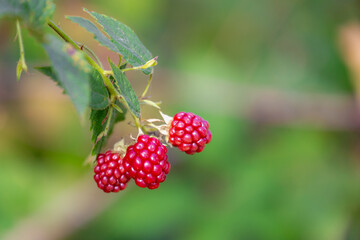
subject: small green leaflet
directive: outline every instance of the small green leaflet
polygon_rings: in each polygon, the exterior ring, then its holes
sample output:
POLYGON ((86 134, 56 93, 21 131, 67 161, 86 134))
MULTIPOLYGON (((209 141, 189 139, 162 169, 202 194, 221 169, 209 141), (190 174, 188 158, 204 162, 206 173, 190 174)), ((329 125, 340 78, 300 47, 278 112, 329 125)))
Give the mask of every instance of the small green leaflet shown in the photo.
POLYGON ((110 108, 105 108, 107 109, 97 110, 91 110, 90 117, 91 124, 90 129, 92 132, 92 136, 91 140, 95 143, 97 141, 97 137, 105 130, 106 124, 106 117, 108 113, 109 109, 110 108))
MULTIPOLYGON (((100 109, 104 109, 109 106, 109 94, 106 88, 103 83, 102 79, 99 73, 95 70, 93 70, 89 76, 91 92, 90 103, 90 108, 99 110, 100 109)), ((46 66, 44 67, 37 67, 36 69, 56 82, 60 87, 64 88, 62 84, 59 80, 55 73, 53 68, 50 66, 46 66)), ((65 90, 64 93, 66 93, 65 90)))
MULTIPOLYGON (((153 58, 150 52, 143 44, 132 29, 124 24, 112 18, 105 15, 99 14, 95 12, 91 12, 86 9, 83 10, 87 12, 96 19, 98 23, 102 26, 104 30, 110 37, 111 42, 115 45, 116 49, 115 51, 123 56, 125 60, 129 62, 132 66, 137 67, 143 65, 147 62, 153 58)), ((153 67, 141 70, 146 74, 151 74, 153 67)), ((90 30, 87 27, 89 26, 81 25, 92 33, 93 31, 92 27, 90 30)), ((113 49, 108 46, 112 51, 113 49)))
POLYGON ((109 104, 110 100, 109 98, 109 94, 103 82, 101 75, 95 70, 93 70, 90 76, 90 84, 91 92, 90 107, 93 109, 102 109, 106 108, 109 104))
POLYGON ((138 117, 140 116, 140 106, 138 98, 136 94, 126 76, 121 70, 110 61, 109 62, 111 67, 116 81, 116 84, 115 84, 120 91, 125 100, 129 106, 130 110, 138 117))
POLYGON ((58 85, 59 86, 64 89, 64 88, 56 75, 53 68, 50 66, 46 66, 42 67, 35 67, 35 69, 36 69, 40 72, 49 77, 57 83, 58 85))
POLYGON ((51 35, 47 38, 47 42, 44 47, 51 60, 52 64, 54 67, 53 71, 57 77, 58 81, 64 89, 67 94, 69 95, 79 114, 83 115, 90 102, 90 92, 89 75, 91 68, 84 58, 83 53, 74 49, 70 44, 64 43, 57 38, 51 35))
POLYGON ((106 126, 106 117, 108 113, 109 109, 110 108, 105 108, 107 109, 99 110, 91 110, 90 117, 90 129, 92 132, 92 137, 91 139, 94 144, 93 147, 92 151, 92 155, 94 155, 98 154, 101 150, 102 146, 106 140, 106 136, 101 136, 98 140, 98 136, 105 130, 106 126))
POLYGON ((115 123, 122 121, 125 119, 126 109, 119 103, 116 104, 123 110, 123 113, 120 113, 114 109, 110 107, 100 110, 91 110, 90 117, 90 129, 92 132, 92 141, 94 144, 92 151, 92 155, 96 155, 100 152, 102 147, 103 147, 107 140, 109 135, 112 133, 115 123), (111 119, 107 119, 106 117, 109 116, 109 111, 113 111, 111 119), (106 133, 106 127, 108 123, 109 120, 109 128, 106 133))

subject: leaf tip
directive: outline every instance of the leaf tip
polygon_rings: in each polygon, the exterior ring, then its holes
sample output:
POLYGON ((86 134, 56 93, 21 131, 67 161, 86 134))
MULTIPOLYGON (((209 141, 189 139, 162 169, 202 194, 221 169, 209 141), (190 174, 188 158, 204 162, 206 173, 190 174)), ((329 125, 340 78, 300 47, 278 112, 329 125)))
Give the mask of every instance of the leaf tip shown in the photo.
POLYGON ((66 15, 65 18, 72 21, 75 17, 76 19, 76 16, 74 16, 66 15))
POLYGON ((113 68, 111 69, 116 68, 116 66, 112 61, 110 58, 111 57, 108 57, 108 61, 110 65, 110 67, 113 68))
POLYGON ((91 15, 92 15, 93 11, 88 10, 87 8, 83 8, 83 11, 91 15))

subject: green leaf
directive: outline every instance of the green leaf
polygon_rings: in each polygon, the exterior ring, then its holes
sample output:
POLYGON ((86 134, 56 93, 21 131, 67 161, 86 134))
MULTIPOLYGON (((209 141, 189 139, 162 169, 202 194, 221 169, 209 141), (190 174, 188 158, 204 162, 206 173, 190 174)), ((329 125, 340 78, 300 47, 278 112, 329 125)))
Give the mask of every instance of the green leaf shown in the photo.
POLYGON ((97 141, 97 137, 105 130, 106 124, 106 117, 110 108, 105 108, 107 109, 97 110, 91 110, 90 117, 90 123, 91 121, 90 129, 92 132, 92 139, 91 137, 92 142, 96 142, 97 141))
POLYGON ((109 40, 107 36, 106 36, 90 21, 81 17, 73 16, 67 16, 68 19, 78 24, 82 27, 84 28, 95 35, 95 39, 99 41, 99 43, 113 51, 118 52, 118 50, 114 44, 109 40))
POLYGON ((63 87, 61 82, 58 79, 58 78, 55 73, 53 68, 50 66, 45 66, 43 67, 35 67, 35 69, 47 76, 54 81, 57 85, 63 89, 63 93, 66 94, 64 87, 63 87))
POLYGON ((126 109, 122 105, 118 103, 120 107, 123 111, 123 113, 120 113, 114 109, 109 107, 105 109, 101 110, 91 110, 90 117, 90 129, 92 132, 92 141, 94 144, 92 151, 92 155, 97 155, 105 144, 108 138, 112 132, 115 124, 125 119, 126 109), (106 119, 106 117, 110 115, 108 111, 112 111, 111 119, 106 119), (105 127, 108 126, 108 129, 105 127))
POLYGON ((28 3, 30 11, 29 18, 30 25, 31 25, 33 29, 37 29, 38 30, 43 29, 46 25, 48 21, 52 16, 54 12, 55 8, 55 6, 51 0, 30 0, 28 3))
MULTIPOLYGON (((131 28, 113 18, 95 12, 91 12, 86 9, 83 9, 96 19, 98 23, 102 26, 104 30, 110 37, 111 42, 116 46, 116 51, 124 57, 132 66, 137 67, 143 65, 147 62, 153 58, 150 52, 143 44, 131 28)), ((141 70, 146 74, 151 74, 153 67, 141 70)))
POLYGON ((136 94, 126 76, 121 70, 110 61, 108 62, 110 63, 116 82, 116 84, 122 95, 129 106, 130 110, 138 117, 140 116, 140 106, 138 98, 136 94))
POLYGON ((109 94, 103 82, 103 80, 100 74, 95 70, 93 70, 91 75, 90 76, 90 82, 91 94, 90 107, 93 109, 103 109, 109 106, 109 94))
POLYGON ((53 68, 50 66, 45 66, 41 67, 35 67, 35 69, 39 71, 45 75, 49 77, 57 83, 60 87, 65 88, 60 84, 62 83, 58 80, 53 68))
POLYGON ((48 21, 52 16, 55 9, 55 6, 51 0, 0 0, 0 17, 6 16, 11 17, 19 18, 23 20, 27 25, 32 32, 38 35, 43 35, 44 29, 48 21))
POLYGON ((123 63, 125 64, 122 64, 119 68, 122 70, 126 68, 127 64, 128 63, 123 63))
MULTIPOLYGON (((90 99, 90 107, 93 109, 104 109, 109 106, 109 94, 106 88, 103 83, 101 76, 96 70, 93 70, 90 75, 90 86, 91 90, 90 99)), ((54 71, 54 69, 50 66, 46 66, 44 67, 36 67, 36 69, 56 82, 60 87, 64 88, 62 84, 59 80, 54 71)), ((65 91, 64 89, 64 93, 66 93, 65 91)))
POLYGON ((85 111, 85 109, 89 106, 90 100, 90 95, 89 76, 91 68, 84 58, 83 52, 75 50, 70 44, 64 43, 58 39, 52 36, 49 36, 48 41, 44 46, 46 51, 50 58, 52 62, 53 68, 57 81, 60 82, 65 91, 70 97, 78 112, 81 116, 85 111))
POLYGON ((103 110, 91 110, 90 117, 90 129, 92 132, 92 137, 91 139, 94 144, 92 151, 92 155, 96 155, 100 152, 102 147, 106 140, 106 136, 101 136, 98 140, 98 136, 105 130, 106 124, 106 117, 108 114, 109 108, 107 108, 103 110))
POLYGON ((11 0, 0 0, 0 17, 6 16, 15 17, 27 18, 29 12, 28 9, 27 1, 11 0))

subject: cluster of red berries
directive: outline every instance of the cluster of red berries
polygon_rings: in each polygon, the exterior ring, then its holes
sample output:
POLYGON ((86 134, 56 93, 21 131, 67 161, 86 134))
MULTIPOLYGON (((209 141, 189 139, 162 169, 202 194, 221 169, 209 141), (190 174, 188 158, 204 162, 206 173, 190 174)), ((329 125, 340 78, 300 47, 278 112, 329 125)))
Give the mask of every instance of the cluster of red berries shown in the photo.
MULTIPOLYGON (((158 188, 160 183, 164 182, 171 167, 170 163, 168 162, 167 149, 157 138, 146 135, 140 135, 135 144, 129 146, 126 151, 125 155, 122 159, 120 153, 116 152, 108 151, 104 154, 98 154, 97 159, 97 163, 94 169, 95 174, 94 178, 99 188, 106 192, 117 192, 126 188, 127 182, 133 179, 138 186, 144 188, 154 189, 158 188)), ((212 135, 210 131, 208 122, 193 113, 188 113, 180 112, 175 115, 169 125, 169 143, 188 154, 192 154, 203 151, 205 144, 210 143, 212 135)))

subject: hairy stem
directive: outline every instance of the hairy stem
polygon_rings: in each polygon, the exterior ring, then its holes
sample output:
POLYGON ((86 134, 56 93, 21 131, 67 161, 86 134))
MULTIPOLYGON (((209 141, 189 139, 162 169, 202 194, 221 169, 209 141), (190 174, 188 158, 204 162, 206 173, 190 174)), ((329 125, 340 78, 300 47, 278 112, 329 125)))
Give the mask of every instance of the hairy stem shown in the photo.
POLYGON ((150 74, 150 76, 145 89, 141 96, 141 98, 144 98, 147 93, 148 90, 151 83, 153 74, 150 74))

